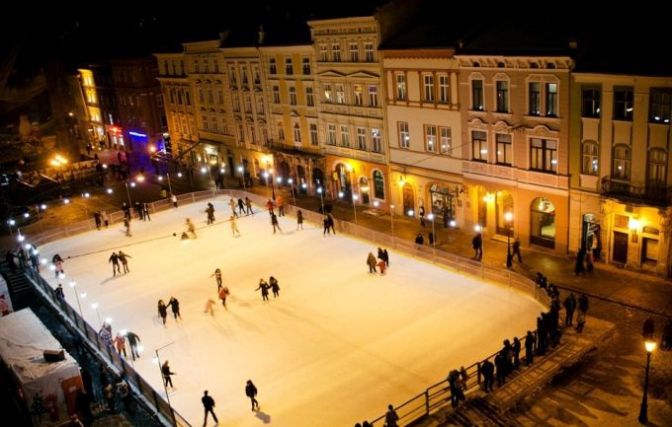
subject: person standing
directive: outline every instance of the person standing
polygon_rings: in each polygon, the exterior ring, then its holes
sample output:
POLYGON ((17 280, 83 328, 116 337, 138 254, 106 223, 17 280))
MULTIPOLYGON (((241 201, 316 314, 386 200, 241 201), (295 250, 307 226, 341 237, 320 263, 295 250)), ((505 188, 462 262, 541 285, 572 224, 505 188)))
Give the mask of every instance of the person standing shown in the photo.
POLYGON ((422 234, 422 233, 419 232, 416 237, 415 240, 416 248, 418 248, 424 245, 424 238, 422 234))
POLYGON ((573 326, 573 317, 577 302, 574 294, 570 292, 570 293, 566 298, 563 303, 565 310, 565 326, 573 326))
POLYGON ((377 272, 376 267, 377 262, 375 257, 371 251, 368 255, 367 260, 366 262, 369 268, 369 273, 373 273, 374 274, 377 272))
POLYGON ((334 235, 336 235, 335 228, 335 222, 333 217, 330 212, 329 214, 328 212, 327 217, 328 221, 328 225, 331 231, 334 235))
POLYGON ((269 215, 273 215, 274 213, 274 205, 273 201, 269 199, 266 204, 267 209, 269 213, 269 215))
POLYGON ((174 316, 174 319, 177 320, 178 316, 181 320, 180 307, 179 299, 178 301, 175 297, 171 296, 171 297, 168 304, 171 308, 171 310, 174 316))
POLYGON ((148 204, 143 202, 142 205, 143 216, 143 220, 151 221, 150 213, 149 210, 149 206, 148 204))
POLYGON ((130 271, 128 265, 128 258, 131 258, 131 256, 127 254, 120 250, 118 254, 118 257, 123 267, 124 274, 129 273, 130 271))
POLYGON ((488 359, 486 359, 481 366, 481 372, 483 376, 483 380, 484 391, 487 393, 493 391, 494 379, 494 364, 488 359))
POLYGON ((132 237, 130 227, 130 218, 129 216, 125 216, 123 222, 123 224, 125 228, 125 233, 127 237, 132 237))
POLYGON ((389 268, 389 254, 387 250, 388 249, 383 249, 383 255, 386 266, 387 267, 389 268))
POLYGON ((252 207, 252 203, 250 199, 246 195, 245 200, 245 204, 247 209, 246 213, 249 215, 250 214, 254 214, 252 207))
POLYGON ((124 357, 127 357, 126 348, 126 340, 122 334, 118 333, 117 334, 114 340, 114 345, 117 350, 120 356, 122 353, 124 357))
POLYGON ((240 232, 237 226, 236 219, 236 217, 232 215, 231 217, 230 215, 230 223, 232 234, 235 238, 236 234, 238 236, 240 236, 240 232))
POLYGON ((280 288, 277 279, 270 275, 269 284, 273 293, 274 297, 275 298, 279 297, 279 292, 280 288))
POLYGON ((483 253, 482 248, 482 236, 480 232, 476 233, 476 234, 472 240, 472 248, 473 248, 475 252, 474 259, 481 261, 483 253))
POLYGON ((511 258, 512 260, 514 256, 518 256, 518 260, 522 265, 522 258, 520 250, 520 239, 517 235, 512 246, 512 253, 511 258))
POLYGON ((97 230, 100 230, 101 228, 101 216, 99 211, 95 211, 93 215, 95 224, 97 230))
POLYGON ((189 218, 187 218, 185 223, 187 227, 187 231, 192 235, 192 238, 196 239, 197 237, 195 227, 194 225, 189 218))
POLYGON ((214 210, 215 212, 214 206, 212 203, 208 203, 205 211, 207 215, 207 224, 209 225, 215 222, 214 210))
POLYGON ((160 317, 162 320, 163 325, 165 326, 166 322, 167 312, 167 307, 161 298, 158 302, 158 313, 160 317))
POLYGON ((126 337, 128 341, 132 356, 133 360, 140 357, 138 346, 138 343, 141 342, 141 341, 138 335, 134 333, 129 331, 128 333, 127 331, 126 337))
POLYGON ((273 228, 273 234, 276 234, 276 229, 280 231, 282 234, 282 231, 279 225, 277 217, 274 213, 271 212, 271 221, 273 228))
POLYGON ((113 267, 113 278, 117 273, 121 274, 121 271, 119 263, 119 257, 116 252, 113 252, 110 257, 108 261, 108 263, 112 263, 113 267))
POLYGON ((101 218, 106 229, 109 227, 109 218, 107 213, 104 209, 101 213, 101 218))
POLYGON ((237 202, 238 206, 238 213, 241 215, 245 213, 245 204, 242 198, 238 198, 237 202))
POLYGON ((423 227, 425 227, 425 210, 424 206, 421 205, 419 208, 419 212, 418 210, 420 221, 420 225, 423 227))
POLYGON ((218 292, 222 287, 222 276, 221 269, 219 268, 217 268, 213 274, 209 277, 211 277, 215 276, 218 289, 218 292))
MULTIPOLYGON (((58 278, 59 274, 64 274, 64 270, 63 265, 64 265, 64 261, 60 255, 59 254, 55 254, 52 259, 52 262, 55 266, 55 277, 58 278)), ((15 265, 13 259, 11 265, 15 265)))
POLYGON ((232 197, 229 202, 229 205, 231 209, 232 213, 233 216, 238 217, 238 213, 236 211, 237 204, 235 200, 232 197))
POLYGON ((258 391, 256 387, 251 380, 248 379, 246 383, 245 389, 245 393, 248 398, 250 398, 252 407, 252 411, 254 411, 256 406, 257 411, 259 409, 259 405, 256 396, 258 393, 258 391))
POLYGON ((161 367, 161 370, 164 382, 164 386, 166 386, 166 388, 169 384, 171 388, 174 388, 171 377, 173 375, 175 375, 175 373, 171 371, 168 360, 166 360, 161 367))
POLYGON ((330 234, 330 227, 329 220, 327 216, 325 216, 323 220, 323 236, 330 234))
POLYGON ((580 333, 582 332, 586 321, 586 314, 589 307, 589 303, 588 299, 584 293, 578 298, 578 308, 579 314, 578 312, 577 326, 576 330, 580 333))
POLYGON ((399 420, 399 416, 398 415, 391 404, 388 405, 388 410, 385 415, 385 423, 386 427, 398 427, 398 425, 397 421, 399 420))
POLYGON ((278 208, 278 216, 282 216, 281 217, 285 215, 284 200, 282 196, 278 195, 276 199, 276 203, 278 208))
POLYGON ((64 290, 63 289, 62 284, 58 284, 57 288, 54 291, 55 294, 57 299, 63 301, 65 300, 64 290))
POLYGON ((518 369, 520 366, 520 361, 521 343, 518 337, 515 337, 514 340, 512 347, 513 355, 513 364, 515 369, 518 369))
POLYGON ((534 352, 534 348, 535 338, 532 332, 528 330, 525 339, 524 343, 525 349, 525 358, 526 366, 530 366, 533 362, 534 352))
POLYGON ((213 409, 215 405, 214 399, 208 395, 208 391, 206 389, 201 400, 205 411, 204 418, 203 426, 205 427, 207 423, 208 414, 211 414, 216 424, 218 424, 218 419, 213 409))
POLYGON ((226 304, 227 298, 230 293, 228 287, 222 287, 219 291, 218 295, 220 299, 222 302, 223 307, 228 310, 226 304))
POLYGON ((266 281, 265 283, 264 278, 260 279, 259 286, 254 290, 261 290, 262 300, 264 301, 268 301, 269 299, 268 297, 269 293, 268 291, 270 287, 266 281))
POLYGON ((303 214, 301 210, 298 210, 297 213, 297 232, 299 229, 303 230, 303 220, 304 222, 303 214))
POLYGON ((171 196, 171 200, 174 207, 175 208, 177 209, 178 207, 178 201, 176 195, 172 194, 171 196))

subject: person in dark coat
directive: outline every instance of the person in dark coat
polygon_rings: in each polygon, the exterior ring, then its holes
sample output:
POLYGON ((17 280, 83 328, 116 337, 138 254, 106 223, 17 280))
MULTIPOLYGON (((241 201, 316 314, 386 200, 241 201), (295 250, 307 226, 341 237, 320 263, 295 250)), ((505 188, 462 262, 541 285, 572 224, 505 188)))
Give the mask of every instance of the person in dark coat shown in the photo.
POLYGON ((586 315, 589 307, 588 299, 584 293, 578 298, 578 312, 579 310, 577 321, 577 330, 580 334, 584 327, 586 319, 586 315))
POLYGON ((482 236, 480 232, 473 237, 472 242, 472 248, 473 248, 475 252, 474 259, 481 261, 483 253, 482 248, 482 236))
POLYGON ((297 214, 297 230, 298 232, 299 228, 303 230, 303 224, 304 220, 302 211, 298 209, 297 214))
POLYGON ((143 220, 151 221, 149 209, 149 205, 146 203, 142 203, 143 216, 143 220))
POLYGON ((577 302, 574 294, 570 292, 570 293, 566 298, 563 303, 565 310, 565 326, 573 326, 573 317, 577 302))
POLYGON ((483 376, 483 385, 485 393, 493 391, 495 367, 493 363, 486 359, 481 366, 481 373, 483 376))
POLYGON ((175 297, 171 297, 168 304, 171 308, 171 310, 174 316, 174 319, 177 320, 178 316, 181 320, 180 307, 179 302, 175 297))
POLYGON ((323 235, 330 234, 330 226, 328 217, 325 216, 323 220, 323 235))
POLYGON ((215 276, 218 289, 218 291, 221 289, 222 285, 222 276, 221 269, 219 268, 217 268, 213 274, 209 277, 211 277, 215 276))
POLYGON ((63 289, 62 284, 58 284, 58 285, 54 292, 58 300, 64 301, 65 298, 63 289))
MULTIPOLYGON (((336 235, 335 226, 335 222, 333 216, 329 213, 327 214, 328 224, 329 228, 334 235, 336 235)), ((330 212, 330 210, 327 211, 330 212)))
POLYGON ((369 273, 373 273, 374 274, 377 272, 376 267, 377 262, 375 257, 372 252, 370 252, 367 258, 366 262, 369 268, 369 273))
POLYGON ((576 258, 575 268, 574 271, 576 275, 580 275, 585 273, 585 265, 584 263, 586 255, 586 250, 582 247, 578 252, 576 258))
POLYGON ((546 351, 547 339, 547 332, 542 315, 537 318, 537 351, 539 355, 544 355, 546 351))
POLYGON ((128 266, 128 258, 131 258, 131 256, 127 254, 120 250, 118 253, 118 258, 122 265, 124 274, 126 274, 130 272, 130 270, 128 266))
POLYGON ((109 258, 108 262, 113 264, 113 276, 116 276, 117 273, 121 274, 121 270, 119 260, 120 262, 119 257, 117 253, 113 252, 109 258))
POLYGON ((501 351, 495 356, 494 362, 495 361, 497 383, 500 388, 505 382, 505 363, 504 356, 501 351))
POLYGON ((388 268, 389 266, 389 255, 387 249, 383 249, 383 254, 385 263, 388 268))
POLYGON ((280 288, 278 282, 278 280, 272 276, 269 279, 269 284, 273 293, 274 297, 275 298, 279 296, 279 292, 280 288))
POLYGON ((457 407, 461 398, 461 388, 459 382, 459 373, 455 370, 451 370, 447 378, 449 385, 451 405, 453 408, 457 407))
POLYGON ((171 388, 174 388, 171 377, 171 376, 176 374, 170 370, 169 364, 168 360, 166 360, 161 367, 161 371, 163 378, 164 382, 164 386, 166 386, 170 385, 171 388))
POLYGON ((95 211, 93 215, 95 224, 97 230, 100 230, 101 228, 101 215, 99 211, 95 211))
POLYGON ((238 206, 238 213, 241 215, 245 213, 245 203, 242 198, 238 198, 237 202, 238 206))
POLYGON ((271 212, 270 217, 271 215, 271 222, 273 229, 273 234, 276 234, 276 229, 282 232, 281 228, 280 228, 278 220, 276 215, 274 214, 276 213, 271 212))
POLYGON ((520 361, 521 343, 518 337, 515 337, 514 340, 512 347, 513 355, 513 365, 516 370, 520 367, 520 361))
POLYGON ((140 339, 138 335, 134 333, 129 331, 128 333, 127 331, 126 337, 128 341, 132 356, 132 357, 134 361, 136 357, 139 358, 140 356, 138 349, 138 345, 141 340, 140 339))
POLYGON ((424 238, 422 234, 423 233, 418 233, 415 239, 415 244, 418 246, 423 246, 424 244, 424 238))
POLYGON ((162 320, 163 325, 167 324, 166 323, 167 311, 167 307, 163 301, 164 300, 159 300, 158 303, 158 313, 162 320))
POLYGON ((270 299, 268 298, 270 286, 263 278, 261 280, 260 278, 259 286, 254 290, 261 290, 262 299, 263 301, 267 301, 270 299))
POLYGON ((526 335, 524 344, 526 353, 526 366, 530 366, 533 362, 534 352, 534 346, 535 338, 532 332, 528 330, 526 335))
POLYGON ((215 405, 214 399, 208 395, 208 391, 206 389, 201 400, 205 411, 204 417, 204 421, 203 426, 205 427, 207 423, 208 414, 211 414, 216 424, 218 424, 218 419, 213 409, 215 405))
POLYGON ((519 263, 522 263, 522 256, 520 250, 520 238, 517 236, 514 241, 512 247, 512 254, 511 256, 512 258, 517 255, 519 263))
POLYGON ((398 415, 391 404, 388 405, 388 410, 385 415, 385 426, 388 427, 398 427, 398 425, 397 421, 399 420, 399 416, 398 415))
POLYGON ((434 245, 435 237, 434 238, 434 234, 431 230, 428 234, 429 245, 432 246, 434 245))
POLYGON ((250 398, 252 406, 252 411, 254 411, 256 406, 257 411, 259 409, 259 405, 257 399, 256 401, 256 396, 258 392, 257 388, 256 387, 251 380, 247 380, 245 388, 245 393, 248 398, 250 398))
POLYGON ((205 211, 207 215, 207 219, 206 223, 209 225, 215 222, 215 218, 214 213, 215 211, 214 206, 212 203, 208 203, 205 211))

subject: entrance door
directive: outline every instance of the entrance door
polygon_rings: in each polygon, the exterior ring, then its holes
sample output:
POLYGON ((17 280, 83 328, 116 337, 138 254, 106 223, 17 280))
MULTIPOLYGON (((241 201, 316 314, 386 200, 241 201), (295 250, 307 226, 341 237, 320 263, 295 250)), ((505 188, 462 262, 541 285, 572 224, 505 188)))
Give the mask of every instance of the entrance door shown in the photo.
POLYGON ((627 263, 628 241, 628 234, 620 232, 614 231, 614 237, 612 259, 615 263, 625 264, 627 263))

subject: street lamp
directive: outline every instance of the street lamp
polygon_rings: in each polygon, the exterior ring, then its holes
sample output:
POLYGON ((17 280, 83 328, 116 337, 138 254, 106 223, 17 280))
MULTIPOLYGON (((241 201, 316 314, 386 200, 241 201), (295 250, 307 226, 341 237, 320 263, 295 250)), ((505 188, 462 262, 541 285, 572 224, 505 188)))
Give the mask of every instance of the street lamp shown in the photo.
POLYGON ((263 178, 264 176, 267 193, 267 197, 270 197, 268 183, 268 179, 269 175, 268 171, 264 171, 262 174, 263 178))
POLYGON ((512 230, 513 213, 509 211, 509 212, 504 213, 504 220, 507 227, 507 250, 506 267, 510 269, 512 266, 512 255, 511 250, 510 239, 512 232, 513 228, 512 230))
POLYGON ((99 304, 97 303, 92 303, 91 306, 92 309, 96 311, 97 317, 99 321, 100 326, 102 327, 102 322, 99 310, 98 311, 99 304))
POLYGON ((290 185, 291 195, 292 193, 293 203, 295 207, 296 205, 296 200, 294 188, 293 183, 293 179, 291 178, 288 179, 288 184, 290 185))
POLYGON ((391 205, 390 206, 390 211, 391 229, 391 233, 394 238, 394 210, 395 206, 393 204, 391 205))
POLYGON ((651 340, 645 340, 645 347, 647 354, 647 359, 645 373, 644 391, 640 409, 640 413, 638 419, 641 424, 648 424, 648 393, 649 375, 651 355, 656 348, 656 342, 651 340))
POLYGON ((357 217, 356 202, 358 199, 358 195, 356 194, 352 194, 352 199, 354 216, 355 224, 357 224, 357 217))
POLYGON ((75 294, 78 305, 80 316, 82 319, 83 322, 84 320, 79 294, 77 291, 76 287, 76 283, 75 281, 71 281, 69 284, 75 294))
POLYGON ((432 244, 434 249, 435 249, 437 237, 435 231, 435 216, 434 214, 430 212, 428 215, 428 219, 432 222, 432 231, 433 239, 432 244))
POLYGON ((317 188, 317 191, 320 196, 321 206, 322 214, 325 215, 326 215, 326 213, 324 209, 323 196, 323 189, 321 186, 317 188))
POLYGON ((237 168, 238 171, 241 175, 242 183, 244 191, 246 191, 246 187, 244 171, 244 167, 241 165, 240 164, 237 168))

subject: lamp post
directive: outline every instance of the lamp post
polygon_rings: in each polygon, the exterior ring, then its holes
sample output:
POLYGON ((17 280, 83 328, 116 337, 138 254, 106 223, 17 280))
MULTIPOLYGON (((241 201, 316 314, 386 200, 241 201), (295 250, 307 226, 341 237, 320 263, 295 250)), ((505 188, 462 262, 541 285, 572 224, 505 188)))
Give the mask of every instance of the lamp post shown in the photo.
POLYGON ((321 186, 317 188, 317 191, 320 196, 321 206, 321 210, 323 215, 326 215, 326 212, 324 211, 323 194, 323 189, 321 186))
POLYGON ((262 174, 263 178, 264 176, 265 181, 267 197, 270 197, 269 189, 268 184, 268 179, 269 175, 268 171, 264 171, 262 174))
POLYGON ((645 372, 645 376, 643 396, 640 409, 640 413, 638 419, 641 424, 648 424, 648 393, 649 375, 651 356, 653 352, 656 348, 656 342, 651 340, 645 340, 645 347, 647 354, 647 359, 645 372))
POLYGON ((295 207, 296 205, 296 200, 294 188, 293 183, 293 178, 289 178, 288 181, 290 188, 293 200, 293 203, 295 207))
POLYGON ((395 206, 394 205, 390 205, 390 211, 391 229, 391 233, 394 238, 394 210, 395 206))
POLYGON ((434 249, 435 249, 437 237, 435 231, 435 216, 431 211, 428 215, 428 219, 432 222, 432 231, 433 239, 432 244, 434 249))
POLYGON ((356 194, 352 194, 352 199, 354 216, 355 224, 359 223, 357 221, 357 219, 356 202, 358 199, 358 195, 356 194))
POLYGON ((509 211, 509 212, 504 213, 504 217, 505 223, 507 227, 507 249, 506 266, 508 269, 512 268, 512 255, 511 250, 510 239, 512 232, 513 213, 509 211))
POLYGON ((102 328, 102 322, 99 310, 98 311, 99 304, 97 303, 92 303, 91 306, 96 312, 98 320, 99 320, 99 324, 102 328))
POLYGON ((245 181, 246 181, 244 173, 244 168, 241 164, 237 169, 240 173, 241 175, 242 183, 244 191, 246 191, 246 185, 245 181))
POLYGON ((76 282, 72 281, 69 284, 75 294, 77 302, 80 315, 80 316, 82 319, 83 322, 84 320, 79 294, 76 288, 76 282))

